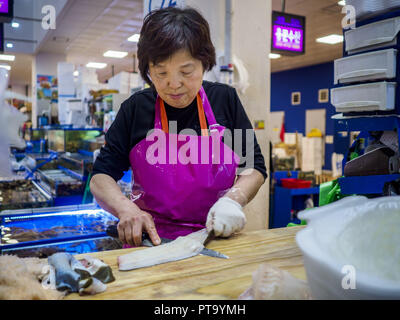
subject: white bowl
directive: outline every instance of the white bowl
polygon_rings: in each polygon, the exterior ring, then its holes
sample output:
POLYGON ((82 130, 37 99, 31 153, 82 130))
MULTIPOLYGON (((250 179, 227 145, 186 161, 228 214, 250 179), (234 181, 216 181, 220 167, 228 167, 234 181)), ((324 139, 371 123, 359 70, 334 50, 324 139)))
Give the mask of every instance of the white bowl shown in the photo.
POLYGON ((296 234, 296 241, 303 254, 308 283, 309 283, 313 299, 400 299, 400 196, 375 198, 371 200, 361 196, 352 196, 328 205, 300 212, 297 217, 307 221, 307 227, 296 234))

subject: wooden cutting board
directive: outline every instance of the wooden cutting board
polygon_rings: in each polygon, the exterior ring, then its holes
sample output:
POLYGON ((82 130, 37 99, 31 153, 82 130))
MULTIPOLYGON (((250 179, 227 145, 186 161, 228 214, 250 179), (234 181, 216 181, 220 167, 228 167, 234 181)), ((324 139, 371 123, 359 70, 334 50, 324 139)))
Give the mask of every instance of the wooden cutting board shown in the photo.
MULTIPOLYGON (((143 248, 115 250, 92 253, 89 255, 100 259, 111 266, 116 280, 108 284, 105 292, 91 296, 80 296, 76 293, 68 295, 64 299, 117 299, 121 300, 134 299, 154 300, 163 299, 168 300, 177 299, 181 300, 190 299, 235 299, 252 284, 252 273, 263 263, 269 263, 282 269, 286 270, 299 279, 306 279, 302 255, 295 242, 295 234, 304 227, 296 227, 273 229, 240 233, 228 239, 218 239, 210 241, 207 247, 220 252, 229 256, 229 259, 222 259, 199 255, 188 259, 129 271, 118 271, 117 257, 135 250, 143 250, 143 248)), ((85 255, 75 255, 78 259, 85 255)))

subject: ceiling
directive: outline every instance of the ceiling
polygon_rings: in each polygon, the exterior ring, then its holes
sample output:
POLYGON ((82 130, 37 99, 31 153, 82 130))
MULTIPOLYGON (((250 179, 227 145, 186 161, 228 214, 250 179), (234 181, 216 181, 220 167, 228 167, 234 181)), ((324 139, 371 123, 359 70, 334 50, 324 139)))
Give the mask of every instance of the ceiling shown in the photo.
POLYGON ((114 66, 114 75, 123 70, 129 71, 133 71, 134 65, 134 61, 133 57, 137 49, 136 43, 127 41, 128 38, 135 33, 139 33, 142 24, 143 14, 143 0, 69 0, 63 12, 57 20, 57 28, 48 33, 43 44, 40 48, 40 52, 51 52, 55 53, 66 54, 68 62, 71 62, 77 65, 85 65, 89 62, 102 62, 107 63, 107 67, 98 71, 99 81, 104 81, 112 76, 112 66, 114 66), (127 51, 128 55, 125 59, 106 58, 102 54, 108 50, 127 51))
MULTIPOLYGON (((338 0, 287 0, 285 6, 285 12, 300 15, 306 16, 306 34, 305 38, 306 42, 305 46, 306 50, 305 54, 297 56, 282 56, 278 59, 271 59, 271 72, 275 72, 328 62, 338 58, 342 57, 342 43, 332 45, 315 42, 317 38, 333 34, 342 34, 341 20, 345 16, 341 13, 342 7, 338 5, 338 0)), ((277 11, 282 11, 282 0, 272 0, 272 10, 277 11)))
MULTIPOLYGON (((112 66, 114 66, 114 75, 123 70, 130 71, 137 70, 137 63, 134 58, 137 49, 136 43, 128 42, 127 37, 140 32, 143 16, 143 0, 68 0, 57 15, 57 26, 55 30, 48 30, 34 52, 51 52, 67 55, 67 61, 80 65, 84 65, 90 61, 107 63, 107 67, 98 71, 99 81, 104 81, 112 76, 112 66), (116 59, 103 57, 103 53, 108 50, 129 51, 128 57, 122 59, 116 59)), ((286 0, 285 12, 306 16, 306 53, 300 56, 271 59, 271 71, 276 72, 331 61, 342 56, 342 44, 333 45, 316 43, 316 38, 334 33, 341 34, 342 30, 340 23, 343 17, 341 9, 336 0, 286 0)), ((31 83, 31 57, 25 54, 16 54, 16 61, 12 64, 11 80, 20 83, 31 83)), ((282 0, 272 0, 272 10, 282 11, 282 0)), ((32 0, 16 0, 20 1, 34 1, 32 0)))

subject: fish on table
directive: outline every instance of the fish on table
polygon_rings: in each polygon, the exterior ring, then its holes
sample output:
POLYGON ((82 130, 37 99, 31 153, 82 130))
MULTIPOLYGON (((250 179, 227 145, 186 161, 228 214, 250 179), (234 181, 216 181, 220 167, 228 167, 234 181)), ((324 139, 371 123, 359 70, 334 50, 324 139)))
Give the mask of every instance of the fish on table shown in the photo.
POLYGON ((146 267, 166 263, 168 262, 181 260, 195 256, 199 254, 211 255, 211 256, 223 258, 229 258, 222 254, 204 247, 204 243, 206 243, 209 238, 209 234, 206 229, 203 229, 185 236, 183 236, 160 245, 151 247, 146 249, 129 253, 118 257, 118 265, 120 271, 124 271, 146 267))

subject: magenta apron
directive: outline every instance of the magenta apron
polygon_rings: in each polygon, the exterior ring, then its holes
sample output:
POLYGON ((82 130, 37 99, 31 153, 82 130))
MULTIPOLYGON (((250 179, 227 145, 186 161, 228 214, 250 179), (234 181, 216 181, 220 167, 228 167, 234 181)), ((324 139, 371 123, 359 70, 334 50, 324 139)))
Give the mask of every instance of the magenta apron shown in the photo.
POLYGON ((154 131, 131 149, 129 157, 133 175, 133 183, 131 199, 142 210, 149 213, 153 216, 156 228, 160 237, 174 239, 179 236, 183 236, 206 227, 205 226, 208 212, 211 207, 225 191, 233 186, 240 157, 229 147, 222 142, 223 133, 226 128, 217 124, 209 102, 203 88, 201 88, 197 96, 198 109, 202 135, 168 134, 168 124, 164 104, 161 98, 157 97, 155 108, 155 118, 154 131), (204 113, 210 126, 208 131, 204 113))

